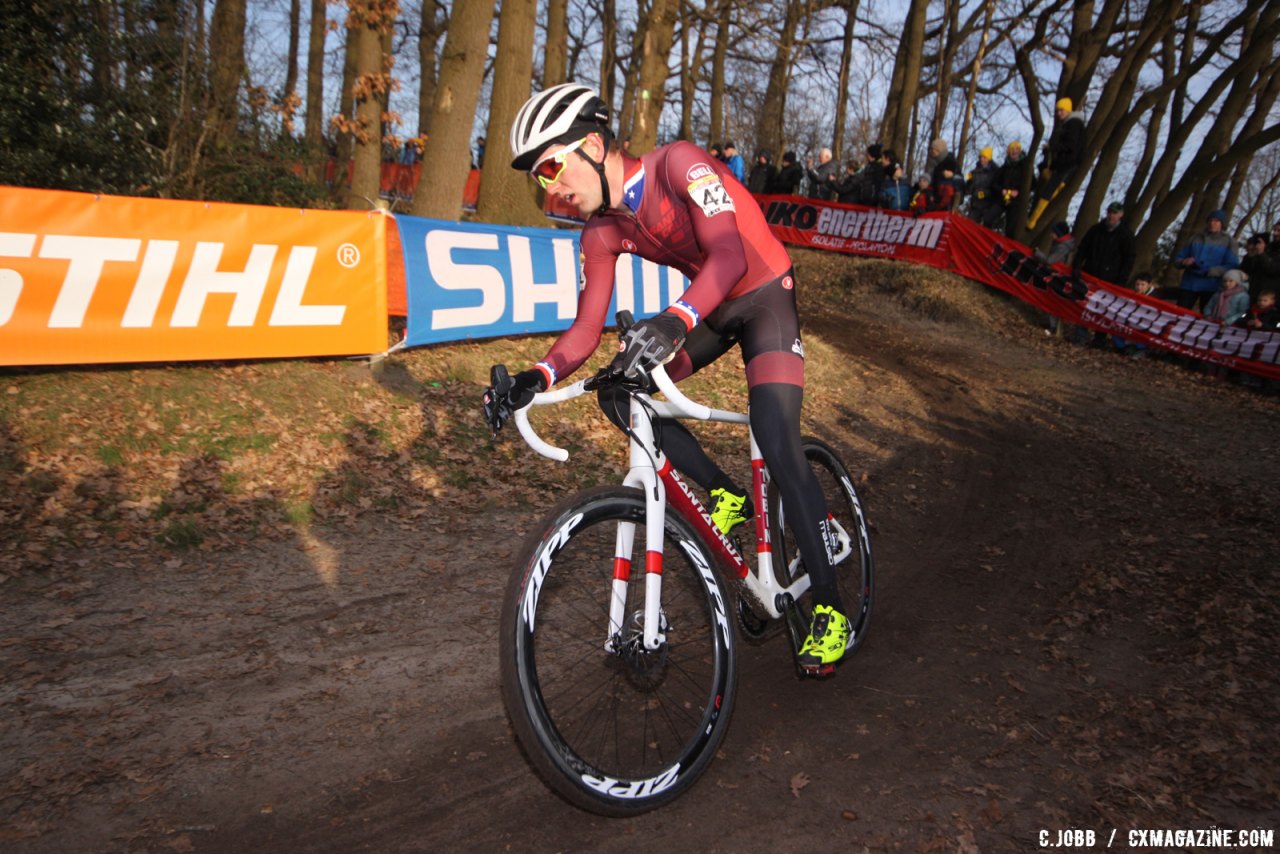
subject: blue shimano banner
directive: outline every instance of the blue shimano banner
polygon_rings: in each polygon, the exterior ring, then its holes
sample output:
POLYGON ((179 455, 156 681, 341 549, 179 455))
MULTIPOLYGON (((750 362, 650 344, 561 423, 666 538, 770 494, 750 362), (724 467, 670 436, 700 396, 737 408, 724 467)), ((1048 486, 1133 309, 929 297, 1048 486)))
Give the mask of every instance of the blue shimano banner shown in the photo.
MULTIPOLYGON (((397 216, 405 263, 407 295, 406 346, 566 330, 576 315, 580 273, 578 231, 439 221, 409 216, 397 216)), ((609 318, 622 309, 632 310, 638 319, 657 313, 681 296, 689 281, 677 271, 627 254, 619 258, 609 318)))

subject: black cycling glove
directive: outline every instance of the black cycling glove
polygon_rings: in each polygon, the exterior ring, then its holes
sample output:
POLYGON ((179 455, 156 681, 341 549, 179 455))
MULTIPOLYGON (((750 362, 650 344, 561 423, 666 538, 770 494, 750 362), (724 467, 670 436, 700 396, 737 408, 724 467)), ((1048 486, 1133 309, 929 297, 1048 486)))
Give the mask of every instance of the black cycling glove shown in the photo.
POLYGON ((656 365, 665 363, 681 348, 688 333, 684 321, 678 316, 669 312, 664 312, 654 317, 638 322, 622 336, 618 354, 613 361, 612 368, 619 370, 627 377, 634 377, 639 372, 647 372, 656 365))
POLYGON ((485 390, 482 399, 485 419, 492 428, 495 436, 514 412, 527 406, 532 400, 535 394, 546 389, 545 373, 537 369, 529 369, 511 376, 504 365, 494 365, 491 369, 491 386, 485 390))

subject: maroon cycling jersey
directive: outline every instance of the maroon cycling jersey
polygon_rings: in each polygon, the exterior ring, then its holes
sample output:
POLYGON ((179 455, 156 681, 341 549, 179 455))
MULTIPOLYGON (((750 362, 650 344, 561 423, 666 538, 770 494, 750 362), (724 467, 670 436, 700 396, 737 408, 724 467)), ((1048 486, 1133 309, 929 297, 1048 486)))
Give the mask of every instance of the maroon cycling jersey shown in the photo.
POLYGON ((624 189, 621 204, 591 218, 580 237, 584 280, 575 320, 538 365, 547 375, 548 387, 577 369, 598 347, 613 291, 618 256, 629 253, 676 269, 690 279, 690 285, 671 308, 691 329, 725 300, 738 297, 779 279, 792 265, 783 244, 770 232, 759 205, 724 164, 690 142, 675 142, 635 159, 624 155, 624 189))

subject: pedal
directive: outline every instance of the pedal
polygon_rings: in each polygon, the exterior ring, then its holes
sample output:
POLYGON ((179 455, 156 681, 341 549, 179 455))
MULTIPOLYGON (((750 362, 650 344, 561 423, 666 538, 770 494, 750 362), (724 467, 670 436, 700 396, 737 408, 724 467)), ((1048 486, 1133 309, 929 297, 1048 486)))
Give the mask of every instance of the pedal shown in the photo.
POLYGON ((811 678, 824 679, 834 675, 837 666, 833 663, 832 664, 816 665, 796 665, 800 671, 802 676, 811 678))

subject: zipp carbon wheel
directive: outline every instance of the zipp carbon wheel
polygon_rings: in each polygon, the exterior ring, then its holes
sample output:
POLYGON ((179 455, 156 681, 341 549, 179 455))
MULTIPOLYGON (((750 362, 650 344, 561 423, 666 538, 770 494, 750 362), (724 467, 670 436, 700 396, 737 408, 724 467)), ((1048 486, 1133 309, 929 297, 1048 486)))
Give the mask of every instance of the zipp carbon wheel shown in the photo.
MULTIPOLYGON (((847 469, 837 454, 829 445, 813 437, 802 437, 802 446, 806 457, 821 487, 831 516, 844 535, 841 540, 845 556, 836 563, 837 584, 851 630, 846 656, 855 651, 865 639, 870 620, 874 589, 874 570, 866 517, 847 469)), ((771 537, 773 541, 775 567, 781 577, 793 580, 786 569, 793 566, 795 578, 805 573, 803 562, 797 562, 799 551, 786 519, 786 512, 776 483, 770 483, 771 537)), ((806 597, 803 609, 804 622, 808 624, 809 610, 806 597)))
POLYGON ((505 596, 500 641, 502 690, 512 725, 530 761, 554 790, 579 807, 604 815, 632 815, 661 806, 689 787, 709 764, 728 726, 736 688, 736 644, 726 595, 706 546, 676 513, 667 515, 663 558, 661 624, 666 639, 655 649, 646 649, 642 638, 645 581, 645 502, 640 490, 608 485, 571 496, 554 509, 525 544, 505 596), (609 608, 613 591, 617 531, 623 524, 635 525, 629 563, 633 568, 621 630, 609 636, 609 608))

